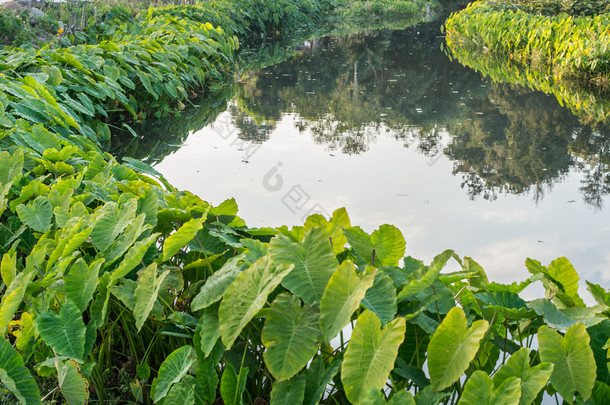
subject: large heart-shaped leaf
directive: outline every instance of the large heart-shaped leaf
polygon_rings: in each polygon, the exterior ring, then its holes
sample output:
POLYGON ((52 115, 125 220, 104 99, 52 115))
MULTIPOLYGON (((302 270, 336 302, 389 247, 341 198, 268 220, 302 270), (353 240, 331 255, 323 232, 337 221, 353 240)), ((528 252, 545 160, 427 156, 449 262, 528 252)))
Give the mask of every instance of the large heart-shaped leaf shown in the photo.
POLYGON ((58 314, 51 312, 47 312, 40 314, 36 320, 40 336, 46 344, 55 350, 58 355, 68 356, 81 362, 84 362, 84 355, 86 336, 86 330, 81 313, 77 306, 72 302, 68 300, 62 305, 58 314))
POLYGON ((265 363, 273 376, 279 381, 290 378, 300 371, 318 351, 321 334, 318 324, 319 314, 309 305, 302 306, 299 298, 290 294, 280 294, 270 308, 262 333, 262 341, 267 349, 264 354, 265 363))
POLYGON ((0 380, 17 398, 22 405, 32 405, 41 404, 40 396, 40 392, 36 383, 29 371, 24 365, 23 359, 20 355, 6 339, 0 337, 0 380))
POLYGON ((351 403, 359 404, 369 389, 373 388, 379 390, 384 386, 390 372, 394 367, 394 363, 397 356, 399 347, 403 340, 406 328, 405 318, 398 318, 388 323, 385 327, 381 327, 381 322, 373 312, 365 310, 358 318, 345 354, 341 370, 341 381, 344 387, 346 396, 351 403))
POLYGON ((220 333, 222 341, 229 350, 237 337, 254 316, 264 305, 269 294, 279 285, 282 280, 292 269, 294 265, 275 265, 268 254, 260 259, 239 275, 228 288, 220 305, 219 311, 220 333))
POLYGON ((163 261, 167 260, 177 253, 181 249, 189 243, 196 235, 203 225, 207 218, 207 212, 199 218, 193 218, 185 223, 174 233, 169 236, 165 241, 163 248, 163 261))
POLYGON ((91 240, 98 250, 105 251, 135 218, 138 201, 136 198, 132 198, 120 205, 114 202, 107 203, 99 209, 96 213, 99 217, 90 235, 91 240))
POLYGON ((192 310, 195 311, 205 308, 221 299, 231 284, 243 270, 247 267, 247 263, 243 262, 241 258, 237 257, 231 259, 224 264, 222 268, 214 273, 208 278, 200 291, 193 299, 191 305, 192 310))
POLYGON ((345 228, 344 233, 351 246, 359 257, 367 263, 377 266, 397 266, 400 259, 404 256, 405 250, 405 241, 403 236, 399 229, 394 226, 385 224, 381 226, 369 236, 360 227, 345 228))
POLYGON ((525 348, 521 348, 509 358, 507 362, 500 368, 493 378, 493 383, 496 388, 505 381, 512 377, 520 378, 521 396, 519 402, 520 405, 528 405, 532 403, 539 393, 546 385, 551 375, 553 368, 552 363, 541 363, 533 367, 530 367, 529 349, 525 348))
POLYGON ((349 322, 353 313, 359 306, 367 291, 373 284, 376 272, 376 269, 367 269, 363 274, 357 275, 353 264, 349 261, 345 261, 341 265, 334 273, 328 283, 321 301, 321 307, 320 324, 325 342, 328 342, 338 334, 349 322))
POLYGON ((289 380, 285 380, 280 382, 274 382, 271 393, 270 405, 298 405, 303 404, 306 384, 306 379, 304 375, 299 375, 289 380))
POLYGON ((506 379, 495 388, 491 379, 483 370, 477 370, 471 375, 469 381, 464 385, 464 390, 460 399, 457 405, 515 405, 519 404, 521 394, 520 379, 513 376, 506 379))
POLYGON ((283 279, 282 285, 286 288, 309 304, 320 301, 328 281, 333 273, 339 266, 329 240, 321 228, 313 228, 306 233, 302 242, 296 243, 286 236, 282 235, 272 239, 269 245, 269 252, 274 261, 279 264, 294 264, 294 270, 283 279))
POLYGON ((452 308, 433 334, 428 347, 428 363, 431 385, 436 391, 440 391, 448 387, 460 378, 476 355, 481 340, 485 334, 488 327, 488 322, 484 320, 475 321, 469 329, 463 309, 458 307, 452 308))
POLYGON ((335 254, 339 254, 344 250, 347 239, 343 232, 343 228, 350 228, 351 225, 349 217, 345 208, 339 208, 333 212, 331 219, 328 221, 321 215, 317 214, 313 214, 306 219, 304 226, 305 229, 310 229, 316 227, 320 227, 332 244, 333 250, 335 254))
POLYGON ((399 303, 416 294, 431 286, 438 277, 441 271, 452 256, 454 252, 451 250, 446 250, 434 258, 430 266, 423 266, 412 272, 408 277, 408 281, 404 283, 398 295, 397 300, 399 303))
POLYGON ((134 295, 134 309, 133 314, 136 321, 136 327, 138 331, 141 329, 153 308, 156 301, 163 281, 170 271, 171 270, 166 270, 158 276, 157 264, 153 263, 140 273, 134 295))
POLYGON ((104 261, 103 259, 97 260, 89 266, 83 259, 78 259, 72 266, 69 273, 65 278, 65 285, 66 297, 76 305, 81 312, 85 311, 95 292, 99 281, 98 275, 99 269, 104 261))
POLYGON ((26 272, 21 272, 14 277, 2 296, 0 307, 0 334, 4 336, 7 328, 15 313, 19 308, 25 295, 27 287, 35 274, 34 270, 26 272))
POLYGON ((550 378, 553 386, 562 396, 565 401, 572 403, 575 392, 579 392, 584 401, 590 397, 596 377, 596 366, 593 352, 589 344, 590 339, 583 324, 579 323, 569 327, 563 337, 557 332, 545 325, 538 330, 538 339, 540 347, 540 357, 542 361, 552 363, 554 368, 550 378))
POLYGON ((366 308, 374 312, 384 325, 395 317, 397 310, 396 293, 396 289, 391 278, 383 272, 378 272, 375 277, 373 285, 367 290, 364 298, 360 304, 366 308))
POLYGON ((17 213, 21 221, 37 232, 46 232, 51 228, 53 216, 53 206, 47 197, 39 196, 33 201, 26 205, 22 204, 16 207, 17 213))
POLYGON ((158 376, 153 380, 151 388, 151 397, 156 403, 166 396, 173 384, 178 383, 190 369, 197 359, 195 351, 192 347, 187 345, 179 348, 175 350, 164 360, 159 369, 158 376))
POLYGON ((55 362, 58 378, 58 383, 61 392, 69 405, 85 405, 89 397, 89 392, 88 383, 81 373, 77 364, 74 360, 68 359, 63 361, 56 357, 55 362))

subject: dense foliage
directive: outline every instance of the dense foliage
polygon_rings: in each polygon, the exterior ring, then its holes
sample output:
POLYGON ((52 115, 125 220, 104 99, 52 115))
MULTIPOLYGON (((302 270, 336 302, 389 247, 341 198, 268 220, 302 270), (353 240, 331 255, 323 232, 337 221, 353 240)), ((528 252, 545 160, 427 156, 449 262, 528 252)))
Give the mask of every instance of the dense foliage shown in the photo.
POLYGON ((0 272, 3 290, 0 306, 0 378, 12 402, 31 404, 46 402, 124 402, 203 404, 222 398, 225 404, 253 403, 292 404, 304 403, 433 404, 444 402, 533 403, 544 391, 570 402, 607 403, 610 379, 608 367, 610 291, 591 283, 588 288, 598 305, 587 308, 578 292, 578 275, 564 257, 544 266, 532 259, 525 262, 532 275, 527 281, 506 286, 492 283, 474 260, 445 251, 427 265, 405 255, 405 241, 397 229, 387 224, 370 234, 352 226, 344 210, 338 209, 330 220, 314 215, 301 228, 251 229, 237 216, 237 204, 230 199, 216 208, 187 192, 177 191, 149 166, 129 157, 118 163, 106 152, 111 125, 136 121, 149 114, 167 115, 199 90, 214 95, 233 79, 236 36, 246 41, 262 35, 278 35, 301 22, 310 22, 334 4, 329 1, 267 1, 211 2, 198 6, 149 10, 120 26, 109 41, 63 49, 0 50, 0 272), (541 281, 548 297, 527 302, 517 296, 527 285, 541 281), (231 24, 221 28, 200 19, 204 16, 231 24), (459 271, 440 273, 452 257, 459 271))
POLYGON ((495 56, 500 55, 518 63, 531 66, 542 74, 546 74, 558 79, 574 79, 598 84, 607 85, 610 78, 610 36, 606 33, 610 20, 610 14, 604 13, 588 16, 579 15, 573 16, 562 13, 550 16, 524 11, 519 7, 498 8, 495 2, 479 1, 470 5, 467 9, 451 16, 446 23, 447 44, 452 49, 466 48, 479 50, 483 53, 495 56))

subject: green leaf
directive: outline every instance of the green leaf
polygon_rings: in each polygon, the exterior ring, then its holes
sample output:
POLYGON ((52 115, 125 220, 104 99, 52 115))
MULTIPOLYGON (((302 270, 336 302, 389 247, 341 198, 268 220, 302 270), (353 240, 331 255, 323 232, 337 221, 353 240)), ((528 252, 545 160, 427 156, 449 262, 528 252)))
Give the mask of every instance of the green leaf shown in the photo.
POLYGON ((210 276, 198 294, 193 299, 191 306, 191 310, 196 311, 205 308, 221 299, 229 287, 241 272, 246 268, 247 264, 243 262, 240 258, 232 258, 224 264, 222 268, 210 276))
POLYGON ((282 280, 292 269, 294 265, 282 265, 276 266, 269 255, 260 259, 239 275, 228 288, 220 305, 219 311, 220 333, 222 340, 226 347, 230 349, 238 335, 259 310, 263 308, 269 294, 279 285, 282 280))
POLYGON ((428 347, 428 366, 432 388, 437 391, 445 389, 459 379, 466 370, 478 351, 480 341, 484 336, 489 325, 487 321, 483 320, 475 321, 469 329, 463 309, 458 307, 452 308, 433 334, 428 347))
POLYGON ((213 403, 216 398, 219 379, 216 369, 216 367, 222 356, 225 348, 222 342, 218 341, 208 357, 203 358, 200 355, 196 370, 197 382, 196 389, 199 397, 209 403, 213 403))
POLYGON ((530 362, 529 349, 525 348, 521 348, 509 358, 507 362, 497 371, 493 378, 494 387, 499 387, 502 383, 512 377, 516 377, 520 379, 521 391, 521 396, 519 402, 520 405, 528 405, 532 403, 539 393, 546 385, 551 375, 553 368, 552 363, 540 363, 534 367, 530 367, 530 362))
POLYGON ((567 296, 572 299, 576 305, 585 307, 585 305, 578 293, 579 284, 578 283, 580 279, 576 271, 567 258, 563 257, 551 262, 548 267, 548 274, 555 280, 560 283, 567 296))
POLYGON ((313 214, 306 219, 304 226, 305 229, 310 229, 315 227, 319 227, 324 230, 326 237, 331 241, 334 253, 337 254, 343 252, 347 239, 343 232, 343 228, 350 228, 351 225, 349 217, 345 208, 339 208, 333 212, 332 217, 329 222, 321 215, 317 214, 313 214))
POLYGON ((281 235, 272 239, 269 245, 269 252, 274 261, 278 264, 294 264, 294 270, 287 275, 282 282, 283 286, 308 304, 320 301, 329 279, 339 265, 329 241, 322 229, 314 228, 306 232, 302 242, 296 243, 286 236, 281 235))
POLYGON ((166 238, 163 248, 163 261, 166 261, 177 253, 181 249, 185 246, 196 236, 197 232, 201 228, 207 217, 207 211, 201 218, 194 218, 185 223, 174 233, 166 238))
POLYGON ((366 308, 374 312, 384 325, 393 319, 397 311, 396 292, 392 279, 383 272, 378 272, 375 277, 372 287, 368 289, 364 298, 360 304, 366 308))
POLYGON ((521 394, 520 379, 515 377, 510 377, 504 380, 495 390, 491 378, 483 370, 478 370, 473 373, 468 381, 464 386, 464 390, 460 399, 457 405, 515 405, 519 404, 521 394))
POLYGON ((22 222, 31 227, 34 231, 41 232, 46 232, 51 228, 53 216, 53 207, 49 199, 43 196, 38 196, 35 200, 26 205, 20 204, 16 209, 18 215, 22 222))
POLYGON ((34 270, 31 271, 19 273, 12 281, 8 287, 4 292, 2 296, 2 300, 0 306, 0 332, 3 337, 6 333, 7 328, 15 313, 19 308, 25 295, 27 287, 35 274, 34 270))
POLYGON ((595 300, 599 305, 605 305, 610 306, 610 293, 605 289, 599 285, 586 281, 588 289, 595 300))
POLYGON ((153 401, 158 402, 166 396, 173 384, 180 382, 197 359, 194 349, 190 346, 186 345, 175 350, 164 360, 159 369, 158 376, 153 380, 151 388, 151 397, 153 401))
POLYGON ((200 350, 204 353, 205 357, 209 356, 217 341, 220 335, 220 329, 218 311, 218 305, 214 305, 214 306, 206 308, 197 325, 197 330, 200 335, 200 350))
POLYGON ((149 165, 145 163, 140 160, 129 157, 123 157, 122 160, 124 165, 131 168, 136 171, 145 174, 156 176, 162 176, 161 174, 149 165))
POLYGON ((361 258, 366 262, 375 266, 397 266, 400 259, 404 256, 405 250, 405 241, 403 236, 399 229, 388 224, 380 226, 378 230, 374 231, 370 236, 360 229, 359 227, 345 228, 344 233, 349 243, 356 253, 361 258))
POLYGON ((153 308, 154 304, 156 301, 163 281, 170 271, 166 270, 157 277, 157 264, 154 263, 150 265, 140 273, 134 295, 134 309, 133 314, 136 321, 136 327, 138 331, 140 331, 153 308))
POLYGON ((589 344, 590 339, 583 324, 579 323, 571 326, 567 330, 564 337, 544 324, 538 331, 540 357, 543 362, 549 362, 553 364, 554 368, 550 378, 553 386, 561 395, 566 402, 573 403, 574 392, 579 392, 583 399, 587 400, 591 395, 596 377, 596 366, 593 352, 589 344))
POLYGON ((81 313, 77 306, 72 301, 66 301, 61 307, 58 315, 52 312, 46 312, 39 315, 36 320, 40 336, 46 344, 55 350, 58 355, 68 356, 83 363, 86 330, 81 313))
POLYGON ((384 387, 397 356, 399 347, 403 340, 406 329, 406 323, 404 318, 398 318, 388 323, 385 327, 381 327, 381 322, 373 312, 365 310, 358 318, 345 354, 341 371, 341 380, 347 397, 350 402, 356 404, 360 403, 369 389, 373 388, 378 390, 384 387))
POLYGON ((0 337, 0 379, 5 387, 9 389, 17 398, 21 404, 28 405, 42 404, 40 397, 40 392, 36 383, 29 371, 24 365, 23 359, 20 355, 6 339, 0 337))
POLYGON ((376 273, 376 269, 369 268, 363 273, 359 275, 356 274, 354 265, 349 261, 345 261, 341 265, 333 274, 330 279, 324 292, 321 302, 320 319, 319 323, 323 334, 324 339, 327 343, 338 334, 349 322, 353 313, 359 306, 367 291, 373 284, 376 273))
POLYGON ((160 234, 156 233, 147 238, 137 242, 131 247, 120 262, 119 266, 112 272, 110 279, 110 285, 112 285, 127 275, 132 269, 141 264, 143 258, 152 244, 153 246, 160 234))
POLYGON ((117 238, 120 233, 135 219, 138 201, 135 197, 120 205, 114 202, 107 203, 95 212, 99 217, 90 235, 91 240, 98 250, 105 251, 117 238))
POLYGON ((102 259, 96 261, 89 266, 83 259, 78 259, 72 266, 69 273, 65 277, 65 289, 66 297, 76 305, 81 312, 85 311, 95 292, 99 281, 98 274, 100 268, 104 260, 102 259))
POLYGON ((510 319, 519 320, 523 318, 536 316, 526 307, 526 302, 516 294, 508 291, 501 292, 487 292, 475 294, 475 298, 482 302, 484 307, 493 313, 495 311, 510 319))
POLYGON ((389 405, 416 405, 415 399, 413 398, 412 394, 408 391, 400 391, 396 393, 392 396, 392 398, 386 403, 389 405))
POLYGON ((317 405, 322 398, 328 385, 333 379, 337 373, 342 363, 342 358, 335 358, 326 368, 321 356, 314 359, 305 373, 306 379, 306 384, 304 400, 304 405, 317 405))
POLYGON ((292 379, 274 383, 272 387, 270 402, 270 405, 303 405, 305 390, 306 383, 306 379, 304 375, 299 375, 292 379))
POLYGON ((70 359, 62 361, 58 358, 55 358, 55 364, 57 371, 58 379, 58 383, 61 392, 69 405, 84 405, 88 402, 89 394, 88 383, 81 373, 76 361, 70 359))
POLYGON ((13 153, 9 153, 8 151, 4 151, 0 153, 0 185, 11 185, 17 176, 21 175, 23 168, 24 162, 24 158, 23 149, 19 148, 13 153))
POLYGON ((404 284, 398 295, 397 300, 399 303, 427 288, 431 286, 437 278, 449 259, 451 258, 454 252, 451 250, 446 250, 434 258, 430 266, 423 266, 409 274, 409 281, 404 284))
POLYGON ((243 405, 243 393, 245 389, 245 385, 247 380, 248 368, 241 369, 239 375, 238 375, 231 363, 227 363, 220 384, 220 393, 225 405, 243 405))
POLYGON ((262 343, 267 349, 264 354, 264 360, 271 374, 279 381, 291 378, 305 366, 318 351, 321 334, 318 324, 319 314, 309 305, 301 306, 301 300, 296 296, 289 294, 280 294, 271 306, 261 335, 262 343))

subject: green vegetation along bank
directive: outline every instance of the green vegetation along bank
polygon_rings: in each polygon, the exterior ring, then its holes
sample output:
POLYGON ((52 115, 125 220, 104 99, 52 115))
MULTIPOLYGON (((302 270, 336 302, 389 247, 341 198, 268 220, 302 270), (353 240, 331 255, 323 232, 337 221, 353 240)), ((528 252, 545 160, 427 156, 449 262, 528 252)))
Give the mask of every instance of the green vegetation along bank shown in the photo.
POLYGON ((586 1, 560 2, 553 0, 534 2, 514 1, 480 1, 472 3, 463 11, 453 14, 446 22, 446 38, 451 54, 464 64, 491 76, 493 80, 499 80, 524 85, 555 95, 562 104, 564 103, 586 122, 601 122, 608 118, 608 86, 610 82, 610 35, 608 28, 610 21, 610 3, 606 1, 592 2, 586 1))
POLYGON ((0 272, 3 292, 0 307, 0 378, 3 384, 3 403, 147 403, 302 404, 331 403, 378 404, 475 403, 486 397, 490 403, 527 404, 539 401, 544 392, 570 402, 607 403, 609 394, 610 293, 599 285, 587 284, 596 306, 587 307, 578 292, 578 275, 565 257, 544 266, 529 258, 525 264, 533 276, 522 282, 504 286, 489 281, 478 263, 446 250, 428 265, 405 255, 405 239, 394 226, 384 225, 370 235, 350 223, 346 211, 339 208, 330 219, 312 215, 301 228, 249 228, 237 215, 237 204, 231 199, 215 207, 188 192, 177 191, 149 166, 128 157, 121 164, 106 152, 112 131, 152 115, 168 115, 198 92, 214 95, 233 80, 237 43, 287 34, 301 24, 314 24, 344 2, 329 1, 216 1, 200 5, 160 8, 125 17, 114 32, 89 44, 66 48, 23 49, 5 48, 0 52, 0 272), (548 296, 527 302, 518 296, 529 284, 541 282, 548 296), (456 261, 460 271, 440 273, 449 260, 456 261))

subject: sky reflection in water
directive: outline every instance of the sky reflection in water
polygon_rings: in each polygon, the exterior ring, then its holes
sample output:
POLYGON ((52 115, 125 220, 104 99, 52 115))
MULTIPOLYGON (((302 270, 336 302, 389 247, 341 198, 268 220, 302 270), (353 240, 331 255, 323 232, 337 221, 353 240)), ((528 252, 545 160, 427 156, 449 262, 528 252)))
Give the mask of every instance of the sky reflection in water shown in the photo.
POLYGON ((525 257, 535 258, 545 264, 562 255, 570 259, 583 279, 609 285, 610 251, 606 245, 610 234, 610 212, 608 206, 610 133, 603 125, 585 126, 551 96, 507 84, 494 84, 475 72, 449 60, 441 50, 437 21, 402 31, 380 31, 358 36, 322 39, 308 44, 289 61, 249 74, 238 87, 234 98, 213 124, 190 135, 183 146, 155 167, 176 187, 192 191, 214 205, 234 196, 240 208, 240 214, 250 226, 300 225, 310 212, 329 213, 345 205, 353 223, 370 232, 386 222, 401 228, 407 242, 407 254, 428 261, 448 247, 479 262, 494 281, 509 282, 526 279, 525 257))

